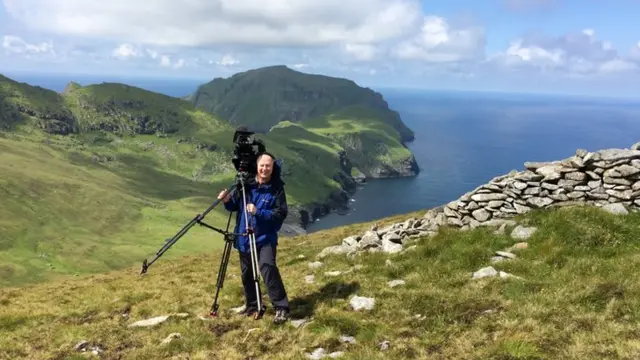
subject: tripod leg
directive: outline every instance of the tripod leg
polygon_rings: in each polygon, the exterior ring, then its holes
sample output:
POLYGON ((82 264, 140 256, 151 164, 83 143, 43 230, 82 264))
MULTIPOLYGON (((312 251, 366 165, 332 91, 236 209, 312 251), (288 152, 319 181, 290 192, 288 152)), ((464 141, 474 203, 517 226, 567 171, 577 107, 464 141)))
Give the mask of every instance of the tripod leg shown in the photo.
POLYGON ((210 316, 217 317, 218 311, 219 306, 218 301, 220 290, 223 286, 230 255, 232 246, 230 241, 226 241, 220 266, 218 274, 216 289, 215 298, 210 310, 210 316))
MULTIPOLYGON (((220 290, 223 286, 224 281, 232 247, 232 243, 231 239, 227 237, 229 235, 225 235, 225 246, 224 248, 220 266, 218 273, 215 298, 210 310, 210 316, 217 317, 218 313, 219 304, 218 303, 218 298, 220 290)), ((227 224, 227 233, 229 228, 231 218, 231 214, 229 214, 229 218, 227 224)))
POLYGON ((246 210, 247 202, 246 189, 244 183, 241 178, 241 186, 244 209, 245 227, 248 233, 250 246, 252 269, 256 291, 257 302, 258 308, 258 312, 254 314, 254 319, 257 320, 261 318, 266 310, 266 306, 262 305, 262 299, 259 282, 260 276, 258 257, 255 238, 255 235, 251 229, 250 229, 248 217, 248 211, 246 210))
POLYGON ((261 319, 266 310, 266 306, 262 304, 262 296, 260 286, 260 279, 259 258, 256 245, 255 238, 255 234, 251 234, 250 237, 251 259, 254 277, 254 281, 256 289, 256 295, 257 299, 258 311, 254 316, 255 320, 261 319))

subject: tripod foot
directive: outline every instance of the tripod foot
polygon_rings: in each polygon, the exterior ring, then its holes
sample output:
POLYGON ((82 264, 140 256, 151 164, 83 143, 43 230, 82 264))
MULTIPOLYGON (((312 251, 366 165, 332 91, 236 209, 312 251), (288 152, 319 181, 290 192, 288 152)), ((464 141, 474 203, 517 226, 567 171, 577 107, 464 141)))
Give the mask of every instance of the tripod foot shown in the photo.
POLYGON ((255 312, 253 317, 255 321, 256 320, 260 320, 263 316, 266 311, 266 306, 263 306, 260 311, 255 312))
POLYGON ((211 317, 218 317, 218 312, 217 310, 215 311, 211 311, 210 314, 211 317))

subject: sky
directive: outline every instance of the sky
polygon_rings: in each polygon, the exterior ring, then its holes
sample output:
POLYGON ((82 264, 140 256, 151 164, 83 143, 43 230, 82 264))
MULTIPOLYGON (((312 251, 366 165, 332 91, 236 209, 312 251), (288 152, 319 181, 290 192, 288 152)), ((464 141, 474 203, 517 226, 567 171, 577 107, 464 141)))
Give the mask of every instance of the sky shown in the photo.
POLYGON ((264 66, 283 65, 305 72, 350 78, 362 86, 547 93, 560 93, 640 97, 640 0, 274 0, 0 0, 0 72, 8 75, 32 73, 68 76, 111 76, 209 80, 264 66))

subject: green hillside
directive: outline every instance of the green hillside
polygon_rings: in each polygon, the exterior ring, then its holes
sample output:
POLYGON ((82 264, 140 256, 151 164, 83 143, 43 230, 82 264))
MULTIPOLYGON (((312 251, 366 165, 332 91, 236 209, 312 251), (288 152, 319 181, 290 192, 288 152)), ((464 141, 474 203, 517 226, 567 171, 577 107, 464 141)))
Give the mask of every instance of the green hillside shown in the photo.
POLYGON ((77 123, 75 117, 65 105, 64 100, 60 95, 53 91, 17 82, 0 74, 0 130, 14 130, 22 128, 36 128, 51 133, 67 134, 77 131, 77 123))
MULTIPOLYGON (((481 227, 466 232, 441 226, 435 236, 419 238, 412 249, 395 254, 362 252, 359 256, 332 255, 321 259, 316 257, 325 247, 340 244, 344 238, 370 228, 372 223, 354 225, 283 240, 278 252, 278 260, 292 305, 292 319, 307 321, 298 328, 295 321, 281 326, 272 325, 273 312, 270 308, 260 322, 235 315, 231 309, 243 303, 237 256, 232 256, 220 300, 220 318, 207 317, 213 298, 221 251, 171 260, 163 258, 142 277, 137 266, 110 273, 20 288, 0 289, 0 359, 84 359, 95 351, 102 359, 303 359, 322 348, 326 355, 341 352, 341 359, 632 359, 638 356, 638 323, 640 319, 640 276, 637 270, 640 257, 640 213, 615 216, 593 206, 532 211, 516 217, 517 223, 538 228, 513 260, 490 264, 495 253, 522 241, 511 236, 512 225, 502 234, 495 234, 493 228, 481 227), (489 265, 514 276, 472 279, 472 273, 489 265), (354 296, 373 298, 375 302, 372 310, 354 310, 349 303, 354 296), (137 321, 171 315, 164 323, 149 327, 129 327, 137 321), (388 283, 396 279, 406 283, 392 288, 388 283), (320 268, 310 268, 309 263, 322 261, 320 268), (306 281, 307 275, 315 275, 313 284, 306 281)), ((420 212, 382 220, 380 226, 424 214, 420 212)))
POLYGON ((284 66, 270 66, 238 73, 228 78, 217 78, 199 87, 188 99, 199 108, 204 109, 228 120, 233 124, 245 124, 256 131, 265 132, 281 121, 297 122, 338 111, 346 107, 359 106, 371 109, 382 115, 380 119, 390 126, 400 137, 403 142, 413 140, 414 134, 401 120, 398 113, 388 108, 388 104, 379 93, 367 88, 362 88, 351 80, 321 75, 301 73, 284 66))
POLYGON ((326 137, 339 144, 346 151, 346 155, 357 168, 369 177, 391 177, 413 175, 419 171, 414 155, 403 145, 401 137, 397 134, 385 120, 385 114, 373 109, 360 106, 345 107, 339 111, 322 116, 302 121, 301 125, 310 131, 326 137))
MULTIPOLYGON (((0 191, 7 196, 0 204, 0 228, 3 236, 0 240, 0 286, 43 281, 58 275, 100 272, 133 264, 156 250, 194 216, 208 207, 219 191, 232 183, 235 171, 231 162, 234 127, 223 120, 195 107, 186 101, 121 84, 106 83, 86 86, 70 83, 62 94, 1 78, 0 155, 0 191)), ((341 143, 324 134, 320 127, 282 122, 267 134, 258 134, 269 150, 283 160, 290 212, 286 223, 301 226, 332 208, 340 208, 350 198, 346 192, 355 190, 355 182, 351 175, 360 171, 341 143)), ((220 245, 218 235, 198 228, 175 247, 175 255, 208 251, 220 245)), ((223 227, 226 223, 225 214, 215 212, 210 223, 223 227)))

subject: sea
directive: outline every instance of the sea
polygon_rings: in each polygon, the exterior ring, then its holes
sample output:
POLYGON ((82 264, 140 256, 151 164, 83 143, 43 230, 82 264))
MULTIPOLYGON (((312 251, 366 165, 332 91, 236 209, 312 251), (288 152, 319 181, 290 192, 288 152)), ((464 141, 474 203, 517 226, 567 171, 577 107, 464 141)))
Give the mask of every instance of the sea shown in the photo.
MULTIPOLYGON (((640 100, 635 100, 588 96, 423 90, 409 89, 374 89, 381 93, 391 108, 399 112, 402 119, 415 133, 415 140, 406 146, 413 152, 421 172, 415 177, 384 179, 370 179, 357 190, 350 202, 350 210, 345 214, 332 213, 314 221, 306 228, 309 233, 338 226, 371 221, 390 216, 436 207, 457 199, 464 194, 496 177, 514 170, 522 171, 526 161, 555 161, 573 156, 578 148, 593 151, 609 148, 627 148, 640 141, 640 100)), ((84 85, 106 81, 117 81, 173 96, 181 97, 191 93, 201 84, 211 79, 168 80, 160 79, 104 78, 86 76, 72 80, 84 85)), ((64 76, 17 75, 5 74, 16 80, 61 92, 71 79, 64 76)))

